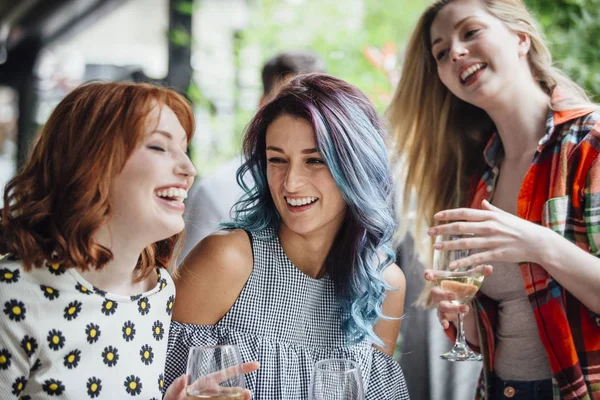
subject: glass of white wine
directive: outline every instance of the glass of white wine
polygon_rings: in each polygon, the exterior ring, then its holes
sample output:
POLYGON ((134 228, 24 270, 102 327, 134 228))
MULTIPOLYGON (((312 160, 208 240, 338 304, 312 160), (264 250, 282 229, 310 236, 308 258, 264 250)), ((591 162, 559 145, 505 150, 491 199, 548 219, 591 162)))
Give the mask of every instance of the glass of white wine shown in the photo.
POLYGON ((353 361, 341 359, 327 359, 316 362, 314 368, 309 389, 309 400, 364 400, 363 382, 358 364, 353 361))
MULTIPOLYGON (((477 293, 483 282, 485 269, 483 265, 477 265, 465 267, 457 269, 450 269, 449 265, 453 261, 464 258, 478 251, 479 250, 434 250, 434 255, 433 264, 436 284, 442 289, 454 293, 456 297, 451 302, 456 305, 460 305, 468 303, 477 293)), ((457 319, 457 337, 453 348, 448 352, 441 355, 440 358, 450 361, 479 361, 482 359, 481 355, 473 352, 466 343, 463 322, 463 315, 459 313, 457 319)), ((441 235, 436 238, 436 243, 444 241, 445 242, 471 237, 474 235, 441 235)))
POLYGON ((235 345, 222 345, 220 346, 200 346, 192 347, 189 352, 187 366, 187 379, 186 394, 188 398, 221 400, 230 399, 243 399, 245 390, 245 378, 242 366, 242 361, 238 347, 235 345))

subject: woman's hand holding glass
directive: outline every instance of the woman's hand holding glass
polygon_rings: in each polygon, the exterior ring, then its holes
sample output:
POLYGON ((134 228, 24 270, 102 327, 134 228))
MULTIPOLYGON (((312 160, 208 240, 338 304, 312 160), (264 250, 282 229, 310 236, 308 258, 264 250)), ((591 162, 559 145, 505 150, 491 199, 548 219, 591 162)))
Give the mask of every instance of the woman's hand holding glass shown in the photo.
MULTIPOLYGON (((188 375, 182 375, 171 384, 168 389, 163 400, 189 400, 187 393, 189 387, 188 382, 189 378, 188 375)), ((241 365, 241 369, 245 374, 253 372, 259 369, 259 362, 249 362, 241 365)), ((214 378, 213 382, 222 382, 227 374, 227 371, 221 371, 214 374, 212 378, 214 378)), ((239 398, 245 400, 252 400, 252 394, 248 389, 243 390, 243 396, 239 398)), ((196 385, 202 385, 202 381, 198 381, 196 385)))
POLYGON ((482 249, 477 252, 455 262, 451 267, 460 268, 476 264, 480 265, 495 262, 507 262, 511 263, 532 262, 543 265, 543 246, 539 246, 550 235, 556 235, 552 230, 528 221, 498 208, 484 200, 482 204, 482 209, 462 208, 441 211, 434 215, 435 220, 446 223, 431 228, 428 233, 432 236, 445 235, 476 235, 469 239, 440 243, 437 250, 467 250, 482 249))
MULTIPOLYGON (((496 261, 517 263, 525 261, 540 263, 541 258, 535 250, 541 248, 539 244, 547 234, 554 234, 549 229, 539 226, 500 209, 484 200, 482 204, 482 209, 462 208, 441 211, 434 215, 435 219, 446 223, 431 228, 428 233, 432 236, 449 235, 465 235, 463 239, 453 240, 438 240, 434 246, 436 251, 470 251, 465 256, 457 259, 450 264, 449 268, 463 268, 473 265, 484 265, 484 277, 492 273, 492 267, 486 264, 496 261)), ((457 299, 455 294, 437 287, 431 291, 431 300, 438 310, 438 317, 443 327, 448 329, 450 321, 456 321, 458 313, 469 313, 469 307, 465 304, 460 305, 451 303, 457 299)), ((435 278, 432 270, 426 270, 425 279, 434 282, 435 278)))
POLYGON ((173 382, 165 394, 164 400, 181 400, 193 398, 250 400, 252 396, 250 391, 245 388, 245 379, 244 374, 256 371, 260 364, 256 362, 242 363, 238 348, 234 345, 225 345, 223 346, 197 346, 190 349, 188 360, 187 373, 173 382))
POLYGON ((457 261, 471 256, 476 250, 443 250, 444 246, 450 242, 467 241, 473 239, 473 235, 439 235, 436 239, 433 264, 433 270, 426 270, 425 278, 436 283, 437 287, 432 289, 432 301, 438 309, 438 316, 444 328, 448 328, 450 320, 456 320, 458 332, 456 342, 451 351, 442 355, 440 358, 451 361, 474 361, 481 360, 481 356, 471 351, 466 343, 462 316, 469 311, 467 304, 476 294, 490 268, 482 265, 473 264, 465 267, 455 267, 457 261))
MULTIPOLYGON (((466 315, 470 312, 470 308, 468 304, 456 303, 457 296, 453 291, 445 290, 438 286, 431 288, 430 297, 431 304, 437 309, 437 316, 443 328, 448 329, 450 325, 450 321, 456 323, 458 314, 466 315)), ((431 269, 426 270, 424 275, 426 280, 431 282, 436 283, 435 272, 431 269)), ((482 267, 484 268, 484 277, 489 276, 492 272, 492 266, 487 265, 482 267)))

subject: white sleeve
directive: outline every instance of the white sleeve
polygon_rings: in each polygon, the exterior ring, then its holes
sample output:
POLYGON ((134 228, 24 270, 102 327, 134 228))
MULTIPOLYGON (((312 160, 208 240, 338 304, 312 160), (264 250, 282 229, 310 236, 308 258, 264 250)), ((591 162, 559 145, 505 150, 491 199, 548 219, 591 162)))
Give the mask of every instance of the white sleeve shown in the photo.
POLYGON ((26 386, 30 375, 31 367, 37 359, 40 343, 34 336, 29 328, 33 316, 29 309, 30 304, 35 305, 24 285, 23 272, 20 268, 11 268, 9 264, 1 263, 0 268, 0 307, 2 311, 0 318, 0 399, 17 399, 26 386))

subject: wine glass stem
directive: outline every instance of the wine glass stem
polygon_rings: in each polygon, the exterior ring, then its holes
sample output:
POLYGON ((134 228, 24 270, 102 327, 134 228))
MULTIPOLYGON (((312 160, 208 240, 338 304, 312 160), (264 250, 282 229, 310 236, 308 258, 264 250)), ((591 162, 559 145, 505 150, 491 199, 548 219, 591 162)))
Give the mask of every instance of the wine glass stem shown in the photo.
POLYGON ((458 334, 455 345, 460 345, 460 346, 464 347, 468 346, 466 344, 464 328, 463 321, 463 314, 459 313, 457 317, 457 326, 458 334))

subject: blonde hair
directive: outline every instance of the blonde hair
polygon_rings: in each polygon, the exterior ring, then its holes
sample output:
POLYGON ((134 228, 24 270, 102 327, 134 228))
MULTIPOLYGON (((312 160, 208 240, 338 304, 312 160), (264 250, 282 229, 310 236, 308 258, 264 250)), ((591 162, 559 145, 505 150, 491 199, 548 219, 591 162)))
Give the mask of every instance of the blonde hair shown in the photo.
MULTIPOLYGON (((485 112, 457 98, 444 85, 438 77, 436 62, 431 52, 430 28, 438 12, 453 0, 440 0, 431 5, 420 18, 408 44, 400 81, 386 115, 392 127, 394 143, 403 167, 399 178, 404 189, 400 209, 405 216, 409 214, 411 202, 415 204, 414 221, 409 224, 406 217, 400 227, 399 235, 403 235, 407 230, 414 230, 416 250, 422 256, 431 257, 431 242, 423 243, 424 228, 434 224, 433 215, 440 210, 465 206, 471 195, 468 191, 473 187, 474 180, 480 177, 484 163, 482 153, 485 146, 494 130, 493 122, 485 112), (418 192, 417 202, 412 198, 418 192)), ((489 13, 502 21, 511 31, 528 35, 531 41, 528 58, 533 77, 547 94, 551 94, 556 86, 560 87, 563 95, 561 101, 549 105, 554 110, 566 110, 591 104, 584 91, 579 86, 553 65, 551 55, 534 20, 521 0, 482 0, 489 13)))

